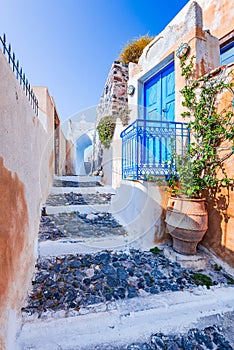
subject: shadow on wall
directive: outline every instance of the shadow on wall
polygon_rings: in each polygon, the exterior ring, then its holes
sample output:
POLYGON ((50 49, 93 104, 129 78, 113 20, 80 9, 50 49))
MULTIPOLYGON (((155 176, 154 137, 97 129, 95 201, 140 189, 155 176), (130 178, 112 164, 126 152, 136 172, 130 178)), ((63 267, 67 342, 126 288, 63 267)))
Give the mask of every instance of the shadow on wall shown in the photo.
POLYGON ((76 142, 76 175, 83 176, 87 175, 85 164, 85 150, 92 145, 92 141, 90 137, 86 134, 84 134, 78 138, 76 142))
POLYGON ((208 207, 208 216, 209 220, 208 225, 208 230, 206 234, 202 243, 206 247, 213 250, 219 257, 231 266, 234 267, 234 240, 233 229, 230 228, 234 226, 234 217, 233 213, 234 205, 234 192, 227 193, 229 194, 220 193, 220 195, 216 197, 216 202, 212 199, 207 199, 208 207))

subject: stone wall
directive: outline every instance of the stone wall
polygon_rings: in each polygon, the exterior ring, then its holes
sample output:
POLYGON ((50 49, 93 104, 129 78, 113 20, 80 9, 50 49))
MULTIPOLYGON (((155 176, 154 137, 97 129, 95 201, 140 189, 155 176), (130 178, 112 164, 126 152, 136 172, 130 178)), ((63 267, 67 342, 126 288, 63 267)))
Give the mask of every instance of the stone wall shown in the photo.
MULTIPOLYGON (((111 116, 114 118, 118 117, 125 118, 127 117, 126 113, 128 104, 127 86, 128 80, 128 66, 116 60, 112 65, 107 78, 100 101, 97 107, 96 114, 96 127, 101 119, 106 116, 111 116)), ((112 145, 109 150, 106 149, 100 144, 97 132, 96 130, 94 149, 94 168, 96 169, 102 166, 103 170, 103 182, 106 184, 112 184, 112 158, 113 160, 112 151, 112 145)))
POLYGON ((117 116, 121 110, 125 109, 128 101, 127 93, 128 71, 128 66, 116 60, 112 65, 105 83, 102 95, 101 96, 100 101, 97 107, 97 122, 105 116, 117 116))
POLYGON ((1 120, 0 137, 1 141, 0 154, 0 225, 1 229, 0 240, 0 349, 15 350, 14 342, 16 333, 20 326, 21 315, 20 311, 25 301, 27 294, 31 287, 31 279, 37 254, 37 235, 39 226, 41 206, 45 201, 48 195, 53 178, 54 162, 53 137, 54 122, 53 117, 53 106, 51 99, 47 99, 44 90, 39 101, 39 107, 41 113, 37 118, 25 94, 21 88, 6 59, 0 50, 0 73, 1 77, 0 86, 0 110, 1 120), (43 106, 40 101, 45 101, 43 106))

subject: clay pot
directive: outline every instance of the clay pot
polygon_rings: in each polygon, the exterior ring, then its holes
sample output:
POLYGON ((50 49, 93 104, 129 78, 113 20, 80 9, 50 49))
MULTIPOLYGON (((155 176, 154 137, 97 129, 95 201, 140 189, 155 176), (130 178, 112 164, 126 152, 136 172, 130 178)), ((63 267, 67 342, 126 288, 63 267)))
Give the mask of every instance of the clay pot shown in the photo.
POLYGON ((172 236, 173 242, 173 249, 177 252, 182 254, 191 255, 196 254, 197 245, 202 239, 206 232, 208 228, 208 215, 205 204, 205 199, 193 199, 170 197, 169 199, 168 206, 166 212, 166 221, 168 233, 172 236))

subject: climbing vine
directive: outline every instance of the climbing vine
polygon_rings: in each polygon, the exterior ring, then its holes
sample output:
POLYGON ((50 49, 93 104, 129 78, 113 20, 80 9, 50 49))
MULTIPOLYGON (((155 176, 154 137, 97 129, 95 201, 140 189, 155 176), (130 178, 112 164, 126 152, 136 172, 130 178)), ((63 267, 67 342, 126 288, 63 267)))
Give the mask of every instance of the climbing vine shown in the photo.
POLYGON ((180 91, 183 97, 182 105, 187 109, 182 114, 183 117, 189 118, 188 126, 191 133, 191 141, 189 149, 187 153, 184 157, 177 157, 176 161, 177 167, 177 175, 170 178, 169 185, 173 193, 177 195, 184 195, 188 197, 198 198, 204 195, 204 191, 208 191, 209 195, 220 190, 221 187, 228 187, 233 186, 233 180, 227 176, 224 166, 224 161, 233 154, 234 131, 233 116, 233 92, 232 93, 233 82, 233 72, 227 73, 226 68, 221 68, 199 78, 194 80, 194 55, 188 61, 185 55, 180 60, 181 73, 185 80, 185 87, 180 91), (223 99, 224 93, 229 91, 231 94, 225 94, 229 99, 225 102, 225 107, 222 108, 221 95, 223 99), (225 155, 223 156, 222 150, 225 146, 225 155))

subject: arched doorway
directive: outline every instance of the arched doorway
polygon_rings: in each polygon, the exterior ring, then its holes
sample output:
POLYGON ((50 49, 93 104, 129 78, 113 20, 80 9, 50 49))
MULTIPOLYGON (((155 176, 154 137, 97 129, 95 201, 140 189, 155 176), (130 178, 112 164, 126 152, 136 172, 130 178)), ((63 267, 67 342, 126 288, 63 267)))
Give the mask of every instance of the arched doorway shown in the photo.
POLYGON ((86 150, 91 148, 89 147, 92 146, 92 141, 89 135, 87 134, 83 134, 77 139, 76 144, 76 175, 83 176, 87 175, 89 172, 87 166, 85 168, 85 161, 87 161, 87 154, 86 150), (86 154, 86 158, 85 160, 85 156, 86 154))

